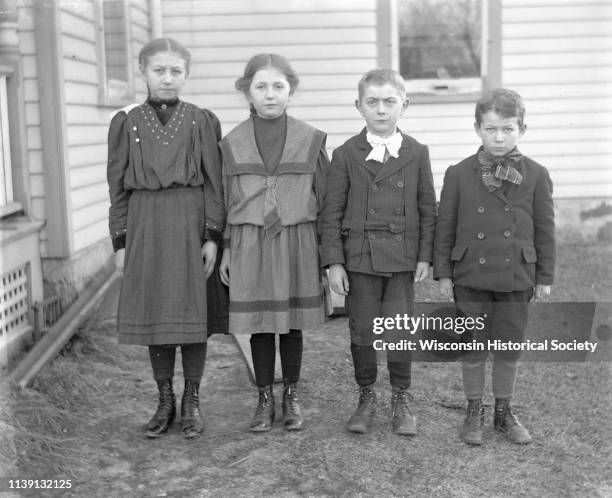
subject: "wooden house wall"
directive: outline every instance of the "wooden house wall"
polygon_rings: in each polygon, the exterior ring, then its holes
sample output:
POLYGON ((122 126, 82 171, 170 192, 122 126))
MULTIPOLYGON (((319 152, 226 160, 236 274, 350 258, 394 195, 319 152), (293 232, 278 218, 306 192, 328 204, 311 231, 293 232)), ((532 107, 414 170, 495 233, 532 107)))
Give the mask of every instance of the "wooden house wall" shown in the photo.
MULTIPOLYGON (((191 49, 193 58, 191 78, 185 89, 186 97, 198 104, 212 109, 221 120, 225 134, 248 115, 245 99, 232 87, 250 56, 260 52, 275 52, 288 56, 300 77, 300 86, 291 103, 290 113, 327 132, 330 151, 362 128, 363 123, 354 106, 357 82, 364 72, 378 65, 378 3, 374 0, 299 1, 270 0, 254 2, 246 0, 176 0, 162 3, 163 33, 181 41, 191 49)), ((600 0, 575 2, 567 0, 502 0, 501 80, 503 85, 518 90, 526 100, 528 131, 520 144, 524 152, 548 167, 555 183, 556 198, 612 196, 611 160, 612 94, 612 60, 609 56, 612 43, 611 3, 600 0)), ((422 103, 415 96, 400 124, 401 128, 429 146, 436 185, 440 188, 444 172, 449 165, 474 152, 479 143, 473 129, 473 102, 422 103)))

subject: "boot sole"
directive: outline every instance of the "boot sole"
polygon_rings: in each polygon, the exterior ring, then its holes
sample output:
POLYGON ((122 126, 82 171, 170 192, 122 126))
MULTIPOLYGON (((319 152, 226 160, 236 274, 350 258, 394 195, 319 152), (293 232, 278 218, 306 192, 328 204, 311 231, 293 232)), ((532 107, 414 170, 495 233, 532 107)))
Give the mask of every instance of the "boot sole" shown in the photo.
POLYGON ((270 427, 249 427, 249 431, 254 433, 258 433, 267 432, 271 430, 272 429, 271 425, 270 427))

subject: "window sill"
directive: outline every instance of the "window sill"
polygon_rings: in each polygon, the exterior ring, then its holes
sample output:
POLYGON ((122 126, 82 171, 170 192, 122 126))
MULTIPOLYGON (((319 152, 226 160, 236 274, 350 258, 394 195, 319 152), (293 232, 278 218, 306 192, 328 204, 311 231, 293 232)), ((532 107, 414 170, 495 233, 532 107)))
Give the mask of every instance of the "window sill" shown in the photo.
POLYGON ((472 92, 468 93, 456 94, 451 95, 437 94, 430 94, 418 93, 408 94, 409 101, 410 105, 427 104, 462 103, 474 103, 482 96, 482 92, 472 92))
POLYGON ((23 211, 23 207, 21 203, 17 202, 13 202, 11 203, 0 207, 0 219, 1 219, 7 216, 23 211))

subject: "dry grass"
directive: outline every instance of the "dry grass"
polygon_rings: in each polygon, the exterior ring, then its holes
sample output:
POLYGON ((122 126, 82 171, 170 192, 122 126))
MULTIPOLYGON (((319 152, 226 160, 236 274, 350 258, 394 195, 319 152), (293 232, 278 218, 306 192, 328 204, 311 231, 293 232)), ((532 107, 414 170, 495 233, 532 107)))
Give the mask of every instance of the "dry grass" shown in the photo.
MULTIPOLYGON (((95 315, 57 359, 42 372, 32 389, 22 390, 6 385, 0 394, 0 466, 5 476, 75 478, 74 496, 370 496, 612 496, 610 435, 612 431, 611 363, 524 363, 520 368, 515 405, 524 423, 531 429, 536 441, 527 447, 512 446, 492 430, 492 399, 487 397, 486 445, 476 449, 459 442, 456 432, 463 416, 463 396, 459 365, 452 363, 414 363, 413 408, 419 423, 419 435, 411 440, 390 434, 388 376, 382 362, 378 381, 379 407, 373 433, 362 437, 347 434, 343 427, 356 402, 345 317, 331 320, 323 332, 309 333, 305 341, 302 393, 308 426, 302 434, 286 434, 278 425, 269 433, 253 436, 245 429, 257 398, 241 357, 228 337, 212 338, 201 396, 207 423, 205 437, 186 443, 175 424, 167 436, 154 442, 144 439, 141 426, 155 409, 155 392, 145 348, 117 346, 112 323, 95 315)), ((558 274, 554 297, 557 301, 588 300, 610 301, 610 246, 586 243, 560 245, 558 253, 558 274)), ((433 281, 418 289, 417 300, 439 300, 433 281)))

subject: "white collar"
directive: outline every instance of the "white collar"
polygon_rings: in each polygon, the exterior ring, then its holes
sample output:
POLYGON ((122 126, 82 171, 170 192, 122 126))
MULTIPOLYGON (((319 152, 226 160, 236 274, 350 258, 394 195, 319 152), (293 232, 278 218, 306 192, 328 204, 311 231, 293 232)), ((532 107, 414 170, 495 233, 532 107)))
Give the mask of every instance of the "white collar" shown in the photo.
POLYGON ((366 158, 366 160, 373 160, 382 163, 384 162, 385 155, 385 151, 389 152, 389 156, 396 158, 399 157, 399 150, 401 146, 403 138, 401 134, 397 131, 392 135, 388 137, 382 137, 373 134, 368 131, 366 134, 366 139, 373 148, 366 158))

